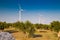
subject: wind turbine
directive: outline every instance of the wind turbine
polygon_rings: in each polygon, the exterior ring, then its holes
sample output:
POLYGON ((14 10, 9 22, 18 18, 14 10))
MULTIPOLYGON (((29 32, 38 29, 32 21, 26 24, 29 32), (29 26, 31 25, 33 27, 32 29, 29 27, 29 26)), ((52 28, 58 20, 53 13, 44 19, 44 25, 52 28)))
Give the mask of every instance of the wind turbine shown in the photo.
POLYGON ((39 15, 39 24, 41 24, 42 23, 43 15, 39 15))
POLYGON ((22 15, 23 9, 22 10, 21 5, 19 5, 19 21, 23 21, 20 19, 22 19, 22 15))

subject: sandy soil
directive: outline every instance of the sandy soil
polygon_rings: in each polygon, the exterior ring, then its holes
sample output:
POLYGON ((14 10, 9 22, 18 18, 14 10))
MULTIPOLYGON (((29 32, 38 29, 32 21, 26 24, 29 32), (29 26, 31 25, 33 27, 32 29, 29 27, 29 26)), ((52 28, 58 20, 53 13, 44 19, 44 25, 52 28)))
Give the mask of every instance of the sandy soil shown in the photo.
POLYGON ((14 36, 16 40, 57 40, 57 37, 55 37, 54 32, 52 32, 48 30, 46 31, 48 32, 35 32, 35 34, 43 35, 42 36, 42 37, 30 38, 26 38, 26 35, 21 32, 19 32, 13 33, 13 37, 14 36))

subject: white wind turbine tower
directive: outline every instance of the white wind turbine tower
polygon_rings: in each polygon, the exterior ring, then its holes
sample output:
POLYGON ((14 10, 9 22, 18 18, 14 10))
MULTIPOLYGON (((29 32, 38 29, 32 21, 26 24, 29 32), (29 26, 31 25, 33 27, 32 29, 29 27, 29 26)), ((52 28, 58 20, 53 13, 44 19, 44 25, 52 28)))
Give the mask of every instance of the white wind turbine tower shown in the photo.
POLYGON ((38 21, 39 25, 41 23, 40 20, 41 18, 39 13, 38 18, 39 19, 38 21))
POLYGON ((39 25, 41 22, 41 16, 39 14, 39 25))
POLYGON ((43 17, 42 15, 39 15, 39 24, 41 24, 43 20, 42 21, 43 17))
POLYGON ((22 19, 22 15, 23 9, 22 10, 21 5, 19 5, 19 21, 23 21, 20 19, 22 19))

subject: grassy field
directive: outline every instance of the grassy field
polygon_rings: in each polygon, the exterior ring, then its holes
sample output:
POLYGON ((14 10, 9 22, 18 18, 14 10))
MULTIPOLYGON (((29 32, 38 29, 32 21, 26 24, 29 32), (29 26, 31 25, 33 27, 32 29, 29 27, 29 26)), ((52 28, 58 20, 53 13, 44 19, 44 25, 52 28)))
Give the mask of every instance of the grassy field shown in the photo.
MULTIPOLYGON (((55 33, 49 30, 46 30, 46 32, 40 32, 36 31, 35 34, 37 35, 41 35, 41 37, 31 38, 27 38, 25 34, 22 33, 24 32, 19 32, 19 31, 11 34, 15 37, 16 40, 57 40, 58 38, 53 34, 55 33)), ((41 30, 40 29, 40 31, 41 31, 41 30)))

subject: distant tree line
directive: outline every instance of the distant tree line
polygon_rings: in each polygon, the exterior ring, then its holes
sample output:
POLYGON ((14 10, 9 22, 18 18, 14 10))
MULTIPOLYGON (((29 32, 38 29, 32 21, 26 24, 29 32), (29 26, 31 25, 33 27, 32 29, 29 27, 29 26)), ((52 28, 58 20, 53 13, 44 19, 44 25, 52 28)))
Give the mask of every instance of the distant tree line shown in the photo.
POLYGON ((0 22, 0 29, 3 29, 11 27, 9 26, 14 27, 18 29, 24 33, 27 34, 28 32, 28 36, 31 37, 32 37, 33 33, 34 35, 35 29, 42 29, 49 30, 53 31, 58 32, 60 31, 60 22, 58 21, 53 21, 49 24, 37 24, 39 23, 34 24, 29 21, 23 22, 18 21, 13 23, 0 22))

